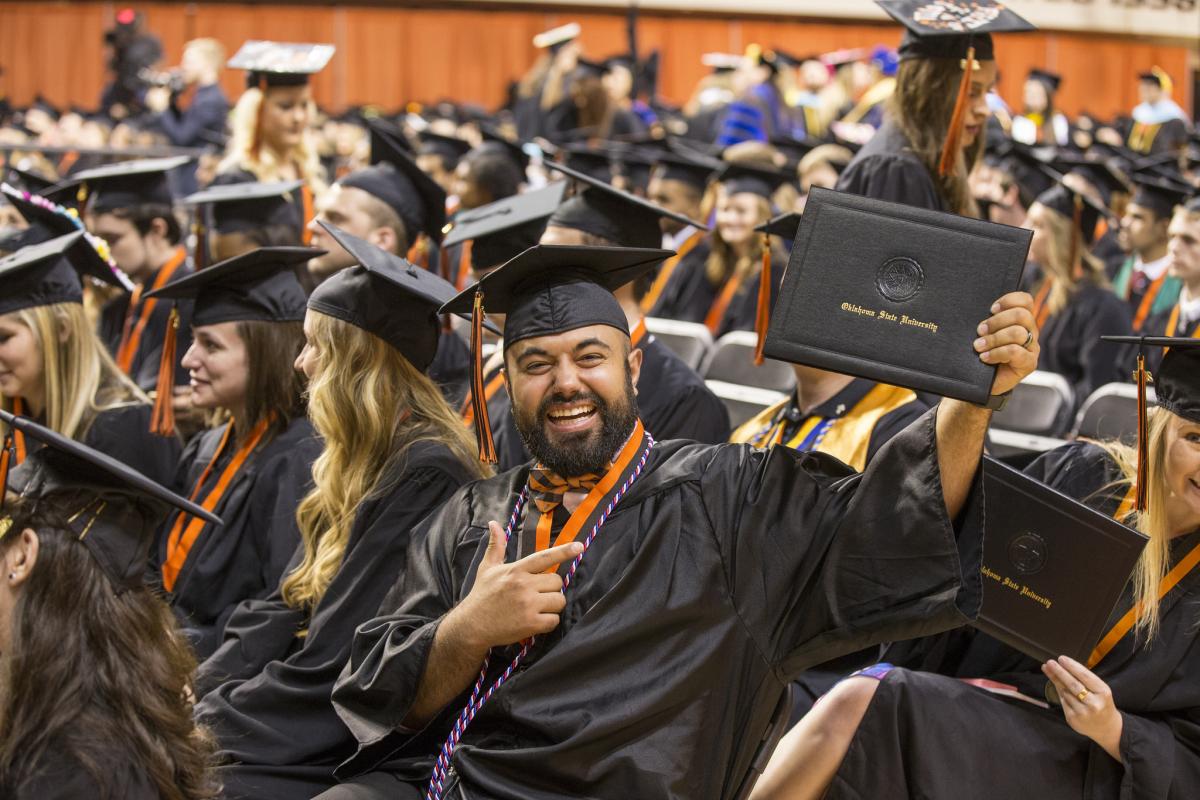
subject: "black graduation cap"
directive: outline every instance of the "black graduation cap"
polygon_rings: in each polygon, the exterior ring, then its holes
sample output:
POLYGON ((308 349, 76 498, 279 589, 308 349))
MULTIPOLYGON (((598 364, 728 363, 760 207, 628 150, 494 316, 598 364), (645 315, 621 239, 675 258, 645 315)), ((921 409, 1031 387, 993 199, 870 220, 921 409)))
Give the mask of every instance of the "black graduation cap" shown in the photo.
POLYGON ((1112 193, 1129 191, 1121 172, 1110 161, 1100 157, 1071 152, 1062 152, 1055 156, 1052 167, 1066 174, 1077 174, 1097 188, 1106 203, 1110 202, 1112 193))
MULTIPOLYGON (((71 528, 119 592, 140 587, 157 530, 171 507, 216 525, 223 524, 219 517, 170 491, 115 459, 23 417, 0 410, 0 418, 10 429, 43 443, 43 447, 34 452, 12 474, 12 484, 24 502, 46 502, 69 521, 71 528)), ((0 504, 5 492, 4 486, 0 485, 0 504)))
POLYGON ((520 143, 511 141, 501 133, 492 125, 481 123, 479 129, 483 146, 493 145, 500 148, 510 157, 523 173, 527 170, 531 159, 520 143))
POLYGON ((551 53, 555 53, 564 46, 578 37, 582 31, 579 23, 573 22, 538 34, 533 37, 533 45, 540 49, 548 49, 551 53))
POLYGON ((1136 189, 1131 202, 1151 211, 1160 218, 1170 217, 1175 207, 1184 202, 1196 190, 1188 185, 1163 176, 1143 173, 1136 173, 1131 177, 1136 189))
POLYGON ((788 212, 776 216, 754 229, 755 231, 793 241, 797 232, 803 215, 798 212, 788 212))
POLYGON ((536 244, 546 226, 546 222, 560 205, 567 186, 568 181, 556 181, 542 188, 496 201, 474 209, 460 212, 444 241, 446 247, 472 239, 471 259, 473 268, 480 270, 496 267, 536 244))
POLYGON ((87 275, 105 283, 123 288, 128 288, 99 254, 81 230, 37 244, 31 244, 12 254, 0 259, 0 283, 5 289, 0 295, 0 315, 28 308, 68 302, 81 303, 83 298, 81 276, 87 275))
POLYGON ((582 56, 578 57, 574 75, 578 77, 590 77, 598 79, 602 78, 607 71, 606 65, 601 62, 597 62, 582 56))
POLYGON ((672 254, 672 251, 652 248, 595 247, 536 245, 486 275, 476 284, 460 293, 442 307, 442 313, 471 313, 473 370, 472 385, 472 407, 481 460, 494 464, 496 457, 484 395, 482 363, 482 324, 486 309, 505 314, 504 348, 529 338, 559 334, 593 325, 607 325, 629 334, 625 313, 611 292, 635 279, 672 254))
POLYGON ((303 181, 258 182, 230 179, 235 174, 217 176, 210 186, 182 199, 181 205, 206 206, 210 208, 212 229, 222 234, 253 231, 269 225, 287 225, 295 227, 298 223, 300 214, 293 199, 293 193, 303 185, 303 181))
POLYGON ((246 41, 227 63, 228 68, 247 70, 247 88, 306 85, 310 76, 321 71, 328 63, 337 48, 330 44, 286 43, 258 40, 246 41))
POLYGON ((717 179, 724 186, 727 193, 734 194, 746 192, 756 194, 769 200, 776 190, 789 180, 790 176, 775 170, 750 164, 736 163, 728 163, 717 179))
POLYGON ((35 194, 43 194, 45 190, 55 186, 56 182, 35 172, 10 165, 8 169, 9 173, 9 180, 19 188, 35 194))
POLYGON ((715 173, 723 167, 723 162, 698 154, 691 156, 671 150, 655 153, 654 164, 662 179, 680 181, 701 190, 705 189, 715 173))
POLYGON ((437 349, 440 332, 437 310, 456 294, 455 286, 434 274, 319 219, 320 225, 357 261, 357 265, 340 271, 317 287, 307 302, 308 308, 331 316, 368 332, 393 346, 417 369, 424 372, 432 362, 437 349))
POLYGON ((403 139, 399 139, 384 126, 373 120, 368 123, 371 131, 371 166, 351 173, 337 182, 342 186, 360 189, 382 201, 394 210, 402 220, 411 238, 418 232, 424 232, 434 243, 440 243, 446 220, 445 211, 446 195, 443 189, 423 172, 405 151, 409 149, 403 139))
POLYGON ((1148 472, 1148 451, 1146 411, 1147 405, 1146 386, 1152 379, 1155 387, 1156 404, 1170 412, 1194 422, 1200 421, 1200 339, 1189 337, 1157 337, 1118 335, 1103 335, 1100 339, 1112 343, 1137 345, 1136 366, 1133 379, 1137 385, 1138 415, 1138 458, 1136 487, 1136 507, 1138 511, 1146 511, 1148 472), (1151 377, 1145 366, 1146 347, 1159 347, 1168 348, 1155 376, 1151 377))
POLYGON ((472 149, 471 144, 465 140, 452 136, 443 135, 429 130, 424 130, 416 134, 420 143, 417 151, 418 155, 434 154, 440 157, 452 168, 465 155, 472 149))
POLYGON ((31 227, 25 232, 33 234, 23 240, 25 244, 39 243, 61 236, 83 230, 83 224, 76 218, 68 215, 64 210, 60 212, 52 207, 48 207, 49 201, 41 200, 48 205, 42 205, 29 193, 23 193, 4 183, 0 188, 4 199, 11 203, 31 227))
POLYGON ((1153 67, 1151 70, 1139 73, 1137 77, 1139 81, 1143 82, 1152 83, 1161 88, 1167 89, 1171 83, 1169 75, 1159 67, 1153 67))
POLYGON ((788 162, 789 168, 794 169, 805 156, 821 143, 809 140, 801 140, 786 136, 776 136, 769 139, 769 143, 785 156, 788 162))
POLYGON ((916 58, 935 58, 966 59, 969 49, 974 47, 974 60, 995 60, 991 33, 1012 33, 1036 30, 1034 26, 998 0, 876 0, 877 5, 907 29, 899 48, 900 61, 916 58))
POLYGON ((608 151, 604 148, 581 142, 575 142, 564 145, 560 150, 560 154, 564 157, 563 163, 570 169, 606 183, 610 183, 613 176, 612 163, 608 151))
POLYGON ((1037 68, 1032 68, 1027 75, 1027 80, 1034 80, 1044 85, 1049 93, 1057 92, 1061 84, 1062 77, 1058 74, 1037 68))
POLYGON ((1078 230, 1084 242, 1091 244, 1094 239, 1094 231, 1101 214, 1096 204, 1089 202, 1086 196, 1060 183, 1037 196, 1036 202, 1061 214, 1069 220, 1078 220, 1078 230))
POLYGON ((708 231, 708 226, 611 186, 605 182, 557 164, 550 164, 549 168, 560 172, 584 184, 588 188, 560 205, 546 225, 574 229, 595 235, 625 247, 652 248, 662 243, 661 218, 666 217, 687 225, 708 231))
POLYGON ((76 188, 81 197, 91 196, 90 211, 97 213, 146 204, 173 205, 174 200, 168 177, 168 172, 191 162, 192 156, 177 156, 164 158, 142 159, 115 163, 85 170, 73 175, 69 183, 76 188))
POLYGON ((326 252, 320 249, 290 246, 260 248, 220 262, 171 282, 147 294, 147 298, 181 299, 194 298, 192 325, 199 326, 235 321, 264 321, 277 322, 304 321, 306 295, 294 272, 294 267, 326 252))

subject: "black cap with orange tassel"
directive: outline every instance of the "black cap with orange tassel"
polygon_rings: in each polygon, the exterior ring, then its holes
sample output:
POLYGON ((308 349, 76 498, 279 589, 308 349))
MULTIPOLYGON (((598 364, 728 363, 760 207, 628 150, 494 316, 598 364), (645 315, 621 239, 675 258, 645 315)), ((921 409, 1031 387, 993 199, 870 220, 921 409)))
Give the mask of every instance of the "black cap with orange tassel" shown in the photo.
POLYGON ((757 338, 754 360, 755 365, 761 365, 764 359, 763 351, 769 322, 772 292, 779 282, 773 273, 770 236, 775 236, 791 241, 796 235, 802 214, 794 212, 790 212, 775 217, 763 224, 756 227, 755 231, 763 234, 762 268, 757 299, 755 330, 757 338))
POLYGON ((1101 336, 1103 341, 1136 346, 1136 367, 1132 377, 1137 386, 1137 409, 1138 415, 1137 438, 1137 471, 1134 510, 1144 513, 1147 509, 1149 454, 1148 427, 1148 384, 1153 383, 1155 391, 1155 405, 1192 423, 1200 424, 1200 338, 1185 337, 1111 336, 1101 336), (1156 377, 1151 375, 1146 365, 1148 347, 1166 348, 1156 377))

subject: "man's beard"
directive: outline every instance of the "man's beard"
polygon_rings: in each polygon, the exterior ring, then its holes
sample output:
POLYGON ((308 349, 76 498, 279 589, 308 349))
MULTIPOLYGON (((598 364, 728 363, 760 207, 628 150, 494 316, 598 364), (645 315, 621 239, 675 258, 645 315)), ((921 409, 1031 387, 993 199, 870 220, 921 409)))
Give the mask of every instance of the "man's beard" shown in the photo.
POLYGON ((620 403, 611 404, 592 392, 583 391, 569 397, 556 393, 544 398, 533 416, 523 413, 514 406, 514 421, 526 448, 540 464, 561 477, 577 477, 591 473, 603 474, 620 447, 625 443, 638 417, 638 412, 631 372, 626 368, 625 395, 620 403), (546 432, 546 414, 551 404, 584 401, 594 404, 602 422, 599 430, 567 435, 558 443, 551 442, 546 432))

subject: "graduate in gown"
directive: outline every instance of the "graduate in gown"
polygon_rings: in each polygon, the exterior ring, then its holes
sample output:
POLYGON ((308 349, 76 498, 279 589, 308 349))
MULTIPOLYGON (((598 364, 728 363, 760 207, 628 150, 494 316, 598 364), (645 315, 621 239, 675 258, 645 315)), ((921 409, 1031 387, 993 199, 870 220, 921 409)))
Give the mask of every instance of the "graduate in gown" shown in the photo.
MULTIPOLYGON (((703 322, 701 308, 707 308, 716 297, 709 284, 686 279, 694 272, 703 271, 711 250, 711 240, 706 229, 665 217, 661 221, 663 232, 663 246, 676 252, 668 258, 657 272, 641 304, 647 316, 698 322, 703 322), (700 301, 685 296, 684 287, 693 287, 704 294, 700 301)), ((657 154, 648 189, 649 199, 656 204, 691 219, 703 218, 703 202, 711 177, 721 166, 719 162, 670 152, 657 154)))
POLYGON ((1040 369, 1061 374, 1073 388, 1076 409, 1096 389, 1107 383, 1125 381, 1127 376, 1120 358, 1121 347, 1099 339, 1102 333, 1123 333, 1132 330, 1129 309, 1108 287, 1102 264, 1086 251, 1100 211, 1085 197, 1060 184, 1041 194, 1030 209, 1026 223, 1034 232, 1028 258, 1040 269, 1040 276, 1032 288, 1035 298, 1035 314, 1041 331, 1042 353, 1040 369))
POLYGON ((304 380, 291 366, 302 345, 305 296, 293 270, 319 252, 307 247, 262 248, 212 266, 153 293, 161 301, 193 299, 191 326, 195 341, 181 360, 191 375, 191 407, 228 416, 227 421, 193 437, 180 460, 175 489, 223 517, 220 529, 184 515, 173 515, 164 526, 153 558, 153 569, 200 658, 207 656, 219 645, 226 620, 240 601, 268 596, 275 589, 299 542, 294 517, 295 506, 308 489, 311 464, 321 447, 305 415, 304 380))
MULTIPOLYGON (((85 197, 85 218, 89 230, 107 242, 112 260, 135 284, 133 292, 120 294, 102 307, 97 330, 122 370, 147 392, 156 387, 160 359, 170 320, 170 307, 146 297, 150 292, 192 272, 192 266, 187 256, 183 234, 174 213, 174 201, 168 174, 191 159, 183 157, 122 162, 81 172, 72 178, 79 196, 85 197)), ((176 363, 175 383, 186 383, 186 370, 176 363)))
MULTIPOLYGON (((641 304, 650 282, 649 274, 618 288, 615 296, 627 313, 633 346, 642 351, 645 367, 638 388, 642 416, 647 428, 663 439, 688 439, 709 443, 726 441, 730 428, 727 409, 693 369, 646 330, 641 304)), ((698 226, 687 218, 578 173, 564 171, 587 188, 560 206, 548 220, 541 244, 577 245, 581 244, 655 248, 661 239, 661 218, 698 226)), ((527 462, 531 457, 515 423, 510 399, 505 398, 497 421, 493 424, 502 470, 527 462)))
POLYGON ((1180 150, 1186 146, 1188 135, 1187 115, 1179 105, 1172 100, 1173 81, 1168 73, 1156 65, 1149 71, 1138 75, 1139 104, 1133 108, 1126 137, 1126 145, 1135 152, 1145 154, 1155 154, 1180 150))
POLYGON ((884 658, 903 669, 884 666, 840 684, 782 743, 755 792, 755 800, 815 798, 916 797, 938 800, 968 796, 1082 798, 1089 800, 1191 797, 1200 781, 1200 687, 1193 677, 1200 668, 1196 598, 1200 590, 1200 494, 1194 477, 1200 472, 1200 349, 1172 347, 1155 379, 1159 405, 1148 417, 1149 482, 1146 511, 1135 511, 1137 453, 1122 443, 1075 443, 1043 455, 1026 470, 1034 477, 1105 514, 1126 520, 1151 538, 1087 665, 1064 657, 1042 664, 983 633, 963 630, 891 647, 884 658), (959 681, 982 678, 1007 685, 1023 699, 1008 698, 959 681), (806 740, 820 726, 835 744, 810 749, 806 740))
MULTIPOLYGON (((1169 226, 1169 264, 1168 273, 1181 283, 1180 297, 1174 307, 1151 318, 1144 328, 1145 334, 1151 336, 1169 336, 1188 337, 1200 339, 1200 196, 1177 208, 1169 226)), ((1162 353, 1152 348, 1146 355, 1148 369, 1156 372, 1162 353)))
MULTIPOLYGON (((83 307, 83 276, 123 289, 122 281, 81 230, 29 246, 0 261, 0 280, 6 289, 0 300, 0 408, 38 420, 60 434, 82 442, 105 453, 154 480, 165 483, 171 478, 182 447, 176 436, 160 437, 150 433, 152 405, 145 393, 120 371, 92 329, 83 307)), ((39 445, 14 433, 13 465, 21 463, 39 445)))
POLYGON ((1033 29, 1025 20, 997 3, 983 2, 981 7, 996 12, 988 21, 975 25, 968 36, 922 21, 919 12, 924 4, 911 0, 877 0, 879 5, 906 28, 900 47, 895 90, 883 125, 853 159, 838 180, 838 190, 919 207, 973 216, 980 216, 968 186, 968 176, 983 152, 985 126, 990 114, 986 99, 999 74, 991 34, 1033 29), (966 63, 970 52, 974 63, 966 63))
MULTIPOLYGON (((631 347, 627 317, 610 292, 670 253, 665 250, 538 246, 483 278, 484 305, 506 314, 505 357, 517 410, 535 462, 461 489, 414 542, 405 578, 388 599, 393 611, 358 628, 350 662, 333 692, 335 706, 360 743, 359 753, 338 772, 345 777, 377 770, 322 797, 436 797, 542 798, 723 797, 739 784, 786 682, 808 666, 881 640, 906 638, 959 624, 978 604, 978 464, 988 412, 949 400, 898 435, 860 476, 826 455, 726 444, 656 443, 639 421, 634 386, 643 357, 631 347)), ((994 391, 1008 390, 1037 363, 1028 295, 1003 297, 987 343, 1014 343, 982 354, 999 365, 994 391)), ((476 292, 468 289, 445 310, 470 309, 476 292)))
POLYGON ((168 608, 141 579, 156 529, 171 505, 219 523, 219 519, 109 457, 30 420, 0 411, 0 425, 42 445, 20 466, 0 479, 0 632, 6 668, 0 682, 0 710, 6 721, 0 732, 0 795, 10 800, 68 800, 118 798, 125 800, 211 800, 219 794, 211 767, 212 742, 193 720, 189 686, 196 663, 168 608))
POLYGON ((1133 330, 1141 333, 1147 320, 1170 309, 1179 298, 1180 282, 1169 274, 1168 229, 1175 208, 1187 200, 1193 189, 1182 181, 1137 172, 1133 177, 1137 189, 1126 209, 1122 222, 1131 252, 1113 279, 1113 290, 1128 303, 1133 314, 1133 330))
POLYGON ((223 644, 199 669, 197 719, 213 730, 219 742, 225 798, 308 798, 333 784, 333 768, 355 750, 353 736, 339 721, 329 700, 332 686, 347 659, 354 629, 375 614, 387 590, 403 576, 406 546, 422 519, 439 508, 463 482, 485 475, 464 427, 423 371, 432 362, 439 333, 438 305, 453 294, 453 287, 397 257, 332 227, 327 230, 358 262, 322 284, 309 300, 305 325, 306 345, 296 363, 310 380, 309 412, 325 446, 313 467, 313 487, 294 510, 303 541, 284 579, 268 599, 244 601, 229 619, 223 644))

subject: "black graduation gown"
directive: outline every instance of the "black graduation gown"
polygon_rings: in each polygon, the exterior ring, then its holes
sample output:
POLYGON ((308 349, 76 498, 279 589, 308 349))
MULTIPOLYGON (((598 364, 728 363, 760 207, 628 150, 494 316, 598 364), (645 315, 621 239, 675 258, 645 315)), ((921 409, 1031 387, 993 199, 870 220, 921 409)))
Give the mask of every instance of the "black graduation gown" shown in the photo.
MULTIPOLYGON (((984 677, 1017 687, 1024 695, 1043 701, 1047 682, 1036 661, 981 633, 959 631, 899 646, 885 657, 891 661, 944 674, 895 670, 881 683, 828 796, 830 800, 879 796, 936 800, 977 796, 978 787, 987 787, 987 797, 1080 798, 1084 800, 1173 800, 1194 797, 1200 780, 1200 644, 1197 639, 1196 610, 1200 595, 1200 572, 1194 570, 1163 599, 1160 636, 1144 648, 1129 634, 1092 670, 1111 688, 1116 706, 1122 713, 1121 764, 1066 724, 1060 708, 1043 709, 985 692, 958 682, 957 677, 984 677), (908 736, 921 747, 907 747, 908 736)), ((1108 489, 1120 473, 1105 453, 1096 445, 1075 443, 1042 455, 1026 472, 1109 515, 1115 511, 1124 492, 1108 489)), ((1200 542, 1200 531, 1172 541, 1172 562, 1200 542)), ((1107 629, 1131 607, 1132 596, 1128 589, 1109 617, 1107 629)))
POLYGON ((170 485, 183 447, 176 436, 164 437, 149 433, 153 406, 143 403, 108 408, 98 413, 82 439, 83 443, 112 457, 163 485, 170 485))
POLYGON ((910 143, 896 124, 888 119, 854 157, 842 173, 836 186, 836 190, 917 207, 941 211, 947 210, 928 169, 912 150, 910 143))
MULTIPOLYGON (((977 482, 961 518, 958 541, 941 499, 932 413, 895 438, 863 475, 853 473, 833 458, 776 447, 766 451, 744 446, 661 442, 599 533, 574 577, 558 629, 537 641, 521 670, 495 693, 467 729, 452 762, 466 789, 446 797, 540 800, 567 796, 598 798, 723 798, 742 777, 786 681, 813 664, 885 639, 910 637, 955 626, 977 610, 982 490, 977 482)), ((467 593, 486 544, 487 520, 507 518, 528 470, 519 469, 464 487, 414 543, 404 581, 393 594, 397 612, 359 626, 349 664, 333 692, 334 706, 360 742, 358 755, 338 770, 341 778, 381 767, 424 789, 435 755, 466 700, 466 691, 419 733, 400 729, 417 691, 439 620, 467 593)), ((490 684, 510 663, 515 647, 494 651, 486 678, 490 684)), ((519 536, 509 542, 508 559, 514 560, 519 536)))
MULTIPOLYGON (((644 354, 637 389, 637 401, 640 415, 647 430, 658 440, 682 439, 714 444, 728 441, 731 427, 728 411, 724 404, 705 384, 701 377, 668 348, 648 333, 639 346, 644 354)), ((528 463, 532 457, 527 451, 516 427, 511 401, 506 392, 501 389, 489 404, 489 415, 501 471, 528 463)))
MULTIPOLYGON (((198 670, 196 691, 203 696, 196 710, 197 721, 209 727, 217 737, 225 766, 220 770, 227 798, 308 798, 336 783, 331 775, 336 765, 354 752, 354 739, 334 712, 330 699, 331 689, 349 655, 354 629, 377 613, 385 594, 401 578, 411 531, 420 529, 419 523, 439 507, 468 479, 461 463, 443 444, 425 441, 413 444, 402 464, 391 465, 384 489, 360 504, 340 567, 311 617, 286 605, 278 591, 266 600, 250 600, 240 605, 230 618, 223 644, 198 670), (302 639, 295 634, 306 627, 307 633, 302 639)), ((297 551, 293 566, 298 566, 302 551, 297 551)))
POLYGON ((1107 288, 1086 282, 1080 284, 1063 309, 1049 318, 1041 329, 1039 369, 1060 374, 1070 383, 1074 392, 1076 410, 1094 390, 1107 383, 1128 381, 1130 365, 1122 360, 1123 346, 1101 341, 1101 335, 1119 335, 1132 333, 1132 321, 1128 305, 1107 288))
MULTIPOLYGON (((104 797, 101 785, 78 758, 67 748, 53 741, 44 754, 34 778, 21 787, 0 787, 0 795, 9 800, 94 800, 104 797)), ((115 800, 160 800, 161 796, 147 773, 134 765, 117 753, 104 761, 104 769, 108 776, 109 796, 115 800)))
POLYGON ((1114 280, 1128 258, 1129 254, 1121 248, 1118 242, 1118 227, 1114 224, 1096 241, 1091 250, 1092 255, 1100 259, 1104 264, 1106 275, 1110 281, 1114 280))
POLYGON ((704 278, 705 265, 711 250, 711 239, 706 233, 694 247, 681 258, 668 279, 653 307, 646 316, 696 322, 703 322, 705 313, 715 297, 715 292, 704 278))
MULTIPOLYGON (((156 385, 163 344, 172 308, 176 303, 158 300, 152 311, 132 361, 129 376, 142 390, 153 391, 156 385)), ((132 295, 123 293, 104 304, 101 310, 98 323, 98 335, 115 358, 121 340, 132 295)), ((177 330, 175 385, 188 383, 188 371, 180 364, 191 342, 189 301, 180 301, 179 305, 181 322, 177 330)), ((190 261, 186 261, 175 270, 170 282, 174 282, 194 272, 190 261)), ((134 321, 138 319, 141 310, 149 300, 143 297, 135 310, 134 321)), ((158 273, 147 281, 146 293, 158 273)))
POLYGON ((451 408, 459 408, 465 400, 469 386, 472 363, 470 349, 460 336, 453 332, 443 332, 439 339, 434 358, 427 371, 428 376, 439 388, 451 408))
MULTIPOLYGON (((756 275, 742 286, 734 295, 725 311, 713 339, 718 339, 727 333, 734 331, 754 331, 757 318, 758 296, 762 275, 756 275)), ((778 294, 782 273, 781 268, 773 271, 770 298, 770 305, 773 309, 778 294)), ((775 263, 780 263, 778 256, 775 263)))
MULTIPOLYGON (((213 511, 223 519, 224 526, 204 525, 177 577, 168 599, 199 658, 206 658, 220 643, 225 622, 241 600, 264 597, 273 592, 300 541, 295 519, 296 507, 312 486, 311 467, 323 447, 307 418, 298 418, 271 441, 258 447, 242 466, 213 511)), ((176 491, 189 497, 206 466, 210 463, 228 424, 198 434, 190 441, 180 462, 176 491)), ((177 517, 177 511, 169 516, 161 529, 154 565, 156 582, 161 582, 161 567, 167 558, 168 537, 177 517)), ((236 451, 236 443, 231 441, 209 474, 201 498, 214 487, 236 451)))

